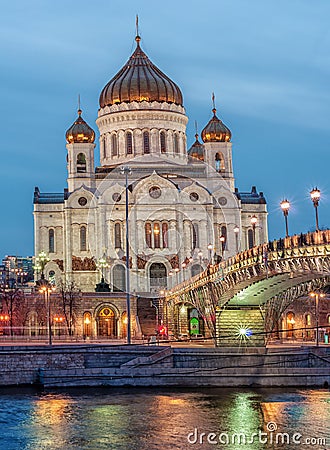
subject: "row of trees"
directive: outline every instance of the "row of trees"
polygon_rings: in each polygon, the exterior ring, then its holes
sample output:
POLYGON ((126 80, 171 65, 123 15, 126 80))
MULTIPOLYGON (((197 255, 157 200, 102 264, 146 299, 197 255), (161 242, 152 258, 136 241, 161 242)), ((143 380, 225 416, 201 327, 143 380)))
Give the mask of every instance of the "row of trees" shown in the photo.
MULTIPOLYGON (((26 294, 22 289, 16 288, 9 289, 4 285, 0 285, 0 332, 13 336, 23 334, 29 334, 32 325, 35 330, 40 330, 40 335, 47 326, 47 306, 45 303, 44 295, 36 291, 30 294, 26 294)), ((78 309, 81 298, 81 292, 73 282, 63 283, 62 281, 57 287, 55 292, 50 295, 51 309, 51 314, 52 320, 56 317, 61 317, 64 329, 70 337, 74 334, 78 309)))

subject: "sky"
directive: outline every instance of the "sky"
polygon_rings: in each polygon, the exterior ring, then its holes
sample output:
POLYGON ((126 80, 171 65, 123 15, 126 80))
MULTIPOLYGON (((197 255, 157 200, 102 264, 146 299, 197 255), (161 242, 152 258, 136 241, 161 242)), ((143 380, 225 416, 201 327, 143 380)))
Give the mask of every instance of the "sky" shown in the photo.
POLYGON ((36 185, 43 192, 62 192, 66 184, 66 161, 65 132, 77 117, 77 98, 80 93, 83 117, 95 130, 99 95, 103 87, 125 63, 135 47, 135 17, 138 13, 142 48, 156 65, 181 87, 189 120, 187 131, 188 148, 194 142, 195 119, 200 132, 211 117, 211 95, 215 92, 217 114, 232 131, 234 173, 239 191, 249 191, 254 184, 265 195, 268 205, 270 239, 279 238, 285 234, 284 218, 279 206, 281 200, 288 198, 292 205, 289 215, 289 234, 309 231, 315 227, 315 214, 308 192, 316 185, 321 191, 319 214, 321 227, 328 227, 330 219, 329 163, 330 139, 330 92, 329 87, 330 65, 330 30, 329 26, 330 4, 329 0, 240 0, 168 1, 66 0, 14 0, 8 1, 0 0, 1 9, 0 24, 0 184, 1 194, 0 255, 33 255, 33 192, 36 185))

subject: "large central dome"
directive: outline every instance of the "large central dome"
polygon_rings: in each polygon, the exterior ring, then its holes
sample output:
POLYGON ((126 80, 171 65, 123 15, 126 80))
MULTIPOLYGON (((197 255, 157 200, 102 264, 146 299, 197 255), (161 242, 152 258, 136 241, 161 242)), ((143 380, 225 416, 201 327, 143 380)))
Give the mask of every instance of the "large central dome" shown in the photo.
POLYGON ((140 102, 145 101, 150 102, 154 101, 172 103, 179 105, 183 105, 183 99, 182 94, 178 86, 151 62, 140 46, 140 36, 135 37, 137 45, 136 49, 126 64, 107 84, 103 89, 100 96, 99 103, 101 108, 115 104, 126 102, 140 102))

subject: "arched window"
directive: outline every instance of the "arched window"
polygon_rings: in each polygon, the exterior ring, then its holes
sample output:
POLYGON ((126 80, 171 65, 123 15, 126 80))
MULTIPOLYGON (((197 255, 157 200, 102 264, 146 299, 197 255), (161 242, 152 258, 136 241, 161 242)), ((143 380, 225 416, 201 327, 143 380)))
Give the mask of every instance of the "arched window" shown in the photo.
POLYGON ((132 154, 133 152, 133 136, 131 132, 130 131, 126 133, 126 154, 132 154))
POLYGON ((112 156, 117 156, 118 154, 117 137, 114 133, 111 137, 112 152, 112 156))
POLYGON ((224 225, 222 225, 220 231, 220 238, 222 238, 221 240, 222 252, 226 249, 227 243, 227 227, 224 225))
POLYGON ((121 225, 120 223, 116 223, 115 226, 115 248, 118 249, 122 247, 121 236, 121 225))
POLYGON ((144 133, 143 131, 143 150, 144 154, 149 154, 150 152, 150 145, 149 132, 145 131, 144 133))
POLYGON ((193 223, 192 226, 192 247, 193 251, 196 247, 199 247, 199 233, 198 224, 193 223))
POLYGON ((55 271, 54 270, 50 270, 48 276, 49 282, 52 283, 50 284, 54 286, 56 283, 55 275, 55 271))
POLYGON ((292 312, 288 312, 287 315, 286 319, 287 321, 287 337, 292 338, 294 337, 294 332, 295 318, 295 314, 292 312))
POLYGON ((253 231, 254 230, 250 229, 248 231, 248 248, 252 248, 254 245, 254 238, 253 231))
POLYGON ((152 234, 151 223, 146 223, 145 226, 145 238, 147 247, 151 248, 152 246, 152 234))
POLYGON ((221 172, 224 171, 224 162, 223 157, 221 153, 216 153, 215 156, 215 167, 217 172, 221 172))
POLYGON ((80 229, 80 250, 82 251, 86 251, 87 249, 87 233, 86 226, 81 226, 80 229))
POLYGON ((80 173, 85 173, 86 171, 86 158, 85 154, 81 153, 80 152, 77 156, 77 172, 80 173))
POLYGON ((123 292, 126 290, 125 267, 119 264, 118 264, 114 266, 113 271, 113 291, 116 292, 123 292))
POLYGON ((103 154, 103 158, 105 159, 106 157, 106 140, 104 137, 101 142, 103 154))
POLYGON ((85 312, 83 315, 83 323, 84 329, 83 333, 84 337, 86 337, 91 336, 92 324, 92 316, 90 312, 85 312))
POLYGON ((162 222, 162 232, 163 248, 168 248, 168 225, 165 221, 163 224, 162 222))
POLYGON ((178 135, 176 134, 174 134, 174 153, 177 154, 179 153, 179 142, 178 135))
POLYGON ((154 248, 160 248, 160 224, 157 222, 155 222, 153 227, 154 237, 154 248))
POLYGON ((166 136, 164 131, 161 131, 160 134, 160 145, 161 153, 166 153, 166 136))
POLYGON ((55 233, 54 229, 50 229, 48 234, 49 248, 49 253, 54 253, 55 251, 55 233))

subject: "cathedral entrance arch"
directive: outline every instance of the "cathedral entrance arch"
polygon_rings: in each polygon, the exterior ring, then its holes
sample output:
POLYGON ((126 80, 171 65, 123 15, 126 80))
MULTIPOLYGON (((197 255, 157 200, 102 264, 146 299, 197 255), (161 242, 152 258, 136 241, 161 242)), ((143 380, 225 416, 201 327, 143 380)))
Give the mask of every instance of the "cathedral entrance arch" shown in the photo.
POLYGON ((153 290, 157 290, 157 288, 163 288, 167 286, 167 271, 166 266, 162 263, 152 263, 150 266, 149 270, 150 284, 150 288, 153 290))
POLYGON ((98 313, 96 318, 97 326, 97 333, 98 337, 113 338, 117 337, 117 319, 115 311, 109 306, 104 306, 106 307, 101 308, 98 313))

